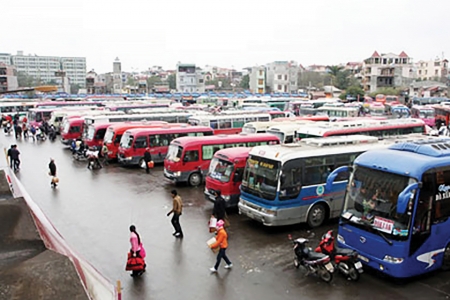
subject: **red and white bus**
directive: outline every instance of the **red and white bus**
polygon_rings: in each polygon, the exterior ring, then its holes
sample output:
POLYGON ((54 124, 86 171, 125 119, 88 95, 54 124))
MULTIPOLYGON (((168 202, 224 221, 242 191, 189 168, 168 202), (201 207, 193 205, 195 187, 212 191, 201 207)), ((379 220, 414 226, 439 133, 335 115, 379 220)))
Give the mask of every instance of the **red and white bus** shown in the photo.
POLYGON ((152 159, 155 163, 163 162, 168 150, 171 141, 180 137, 201 137, 213 135, 213 131, 210 127, 202 126, 187 126, 187 124, 178 124, 180 126, 151 128, 138 128, 126 130, 121 139, 117 157, 119 162, 123 165, 142 165, 144 153, 146 148, 150 148, 152 159))
POLYGON ((201 184, 206 175, 212 158, 215 152, 225 148, 240 147, 251 147, 261 145, 280 144, 279 138, 271 134, 262 133, 260 134, 242 134, 222 135, 218 135, 207 137, 185 137, 176 139, 171 142, 164 164, 164 176, 169 179, 177 183, 182 182, 188 182, 192 187, 201 184))
POLYGON ((52 108, 54 109, 64 107, 86 106, 96 106, 101 107, 105 105, 101 102, 89 101, 47 101, 45 102, 40 102, 36 103, 36 108, 52 108))
POLYGON ((213 192, 218 190, 221 191, 221 195, 225 201, 227 207, 237 207, 239 201, 240 191, 240 187, 245 167, 251 148, 247 147, 236 147, 219 150, 215 153, 213 158, 211 161, 208 172, 205 179, 205 190, 204 192, 206 200, 215 201, 214 193, 213 192))
POLYGON ((85 121, 83 117, 68 117, 70 118, 65 118, 61 127, 61 142, 65 145, 70 145, 73 139, 81 139, 82 137, 83 128, 84 124, 85 121))
POLYGON ((296 135, 297 139, 300 139, 314 137, 321 137, 345 135, 353 135, 358 134, 374 136, 381 138, 391 136, 395 136, 416 133, 420 133, 424 134, 427 133, 426 126, 422 120, 416 119, 397 119, 375 120, 364 119, 364 120, 347 121, 339 122, 333 122, 317 124, 313 123, 312 125, 303 126, 297 130, 296 135))
POLYGON ((443 103, 435 105, 432 105, 435 111, 435 119, 436 125, 438 122, 442 122, 446 125, 449 125, 450 123, 450 105, 447 103, 449 102, 443 102, 443 103))
POLYGON ((97 147, 102 146, 104 137, 107 129, 111 124, 112 123, 102 123, 98 124, 89 125, 85 135, 82 137, 83 141, 88 147, 92 147, 97 146, 97 147))
POLYGON ((148 122, 125 122, 110 124, 105 133, 103 140, 106 144, 108 148, 108 159, 116 159, 117 157, 120 141, 122 136, 124 132, 130 129, 139 128, 149 128, 169 126, 180 126, 180 123, 169 123, 162 121, 150 121, 148 122))
POLYGON ((133 109, 140 109, 163 108, 169 108, 172 101, 173 100, 164 99, 159 100, 161 101, 125 101, 118 103, 119 102, 109 103, 104 103, 105 107, 106 110, 115 111, 122 111, 127 112, 133 109))
POLYGON ((245 123, 252 122, 263 122, 272 120, 269 113, 256 113, 248 112, 247 114, 221 115, 210 115, 194 116, 190 117, 188 123, 195 126, 199 125, 202 126, 209 126, 214 130, 214 134, 233 134, 240 133, 245 123))

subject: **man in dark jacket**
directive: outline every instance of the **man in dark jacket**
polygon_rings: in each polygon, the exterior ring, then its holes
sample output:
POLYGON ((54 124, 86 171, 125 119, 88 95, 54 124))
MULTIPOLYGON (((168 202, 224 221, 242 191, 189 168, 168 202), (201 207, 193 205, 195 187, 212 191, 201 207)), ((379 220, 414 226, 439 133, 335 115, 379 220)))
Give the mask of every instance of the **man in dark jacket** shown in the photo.
POLYGON ((20 153, 17 148, 17 145, 13 145, 10 153, 10 159, 12 160, 12 164, 14 171, 19 171, 20 161, 19 157, 20 153))
POLYGON ((54 179, 56 176, 56 166, 53 158, 50 158, 49 169, 49 174, 52 178, 51 185, 54 189, 57 185, 57 184, 54 179))
POLYGON ((217 220, 221 220, 225 221, 226 217, 226 205, 225 200, 221 197, 221 193, 219 190, 215 190, 214 193, 215 199, 214 206, 212 214, 217 220))
POLYGON ((150 152, 150 149, 148 148, 146 148, 144 153, 144 157, 146 173, 148 174, 150 173, 149 162, 153 160, 152 159, 150 152))

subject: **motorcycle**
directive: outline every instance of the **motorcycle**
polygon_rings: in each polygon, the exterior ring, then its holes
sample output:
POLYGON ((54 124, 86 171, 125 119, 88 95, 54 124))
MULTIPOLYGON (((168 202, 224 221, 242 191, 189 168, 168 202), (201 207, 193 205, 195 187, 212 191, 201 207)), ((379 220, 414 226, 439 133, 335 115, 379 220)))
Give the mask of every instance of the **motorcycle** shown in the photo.
POLYGON ((79 161, 86 161, 88 159, 86 154, 87 150, 87 149, 83 150, 79 150, 73 151, 72 157, 76 160, 79 161))
POLYGON ((40 132, 42 133, 37 133, 36 136, 36 140, 39 141, 45 141, 47 138, 44 133, 40 132))
POLYGON ((7 123, 4 128, 4 132, 5 134, 10 135, 11 134, 13 129, 12 128, 11 124, 9 123, 7 123))
POLYGON ((294 261, 294 265, 297 269, 301 266, 307 270, 307 274, 312 273, 317 274, 324 282, 330 283, 333 277, 334 267, 329 256, 325 254, 315 252, 310 248, 305 245, 310 241, 304 238, 300 238, 293 240, 291 234, 288 237, 293 244, 293 248, 295 255, 294 261))
POLYGON ((358 252, 350 249, 338 248, 335 243, 334 235, 332 230, 330 230, 325 234, 323 235, 321 240, 318 246, 315 250, 315 252, 325 254, 330 256, 335 267, 339 272, 346 276, 348 280, 358 281, 361 273, 363 273, 362 263, 359 260, 358 256, 358 252))

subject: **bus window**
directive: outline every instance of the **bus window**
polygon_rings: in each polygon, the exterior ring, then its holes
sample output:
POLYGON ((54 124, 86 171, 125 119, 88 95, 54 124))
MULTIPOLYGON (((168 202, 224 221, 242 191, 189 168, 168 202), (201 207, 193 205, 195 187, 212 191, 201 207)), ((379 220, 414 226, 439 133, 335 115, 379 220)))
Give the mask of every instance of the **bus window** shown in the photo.
POLYGON ((216 120, 211 120, 210 123, 210 127, 213 129, 218 129, 218 121, 216 120))
POLYGON ((231 120, 229 119, 223 119, 225 120, 220 120, 219 123, 219 128, 222 129, 227 129, 231 128, 231 120))
POLYGON ((203 160, 211 160, 215 152, 216 152, 222 148, 224 146, 222 145, 209 145, 205 146, 202 146, 202 156, 203 160))
POLYGON ((302 185, 301 180, 301 159, 296 159, 298 160, 293 160, 288 162, 283 166, 282 170, 282 174, 280 180, 281 185, 280 190, 280 200, 296 199, 300 193, 302 185))
POLYGON ((81 132, 81 127, 79 126, 72 126, 71 128, 70 126, 69 133, 77 133, 81 132))
MULTIPOLYGON (((178 123, 188 123, 188 117, 186 116, 179 116, 178 119, 178 123)), ((199 124, 194 124, 197 125, 199 124)))
POLYGON ((150 143, 150 147, 159 147, 160 145, 160 135, 151 135, 149 139, 150 143))
POLYGON ((186 152, 183 159, 184 162, 194 162, 199 160, 198 150, 193 150, 191 151, 186 151, 186 152))
MULTIPOLYGON (((435 220, 439 222, 442 221, 446 220, 450 215, 450 198, 442 198, 441 196, 441 199, 436 198, 435 201, 435 220)), ((437 172, 437 177, 436 181, 437 181, 435 190, 442 185, 446 185, 446 183, 450 182, 450 170, 447 170, 443 171, 437 172)), ((445 192, 437 190, 434 194, 439 195, 441 195, 445 192)), ((424 177, 423 182, 426 178, 424 177)))
POLYGON ((245 119, 243 118, 235 118, 237 119, 233 119, 233 128, 238 128, 243 127, 245 123, 245 119))
POLYGON ((171 140, 171 135, 169 134, 164 134, 160 136, 160 144, 161 142, 160 146, 164 146, 165 147, 169 145, 171 140))
POLYGON ((134 148, 146 148, 147 146, 147 137, 143 136, 145 137, 137 137, 134 144, 134 148))

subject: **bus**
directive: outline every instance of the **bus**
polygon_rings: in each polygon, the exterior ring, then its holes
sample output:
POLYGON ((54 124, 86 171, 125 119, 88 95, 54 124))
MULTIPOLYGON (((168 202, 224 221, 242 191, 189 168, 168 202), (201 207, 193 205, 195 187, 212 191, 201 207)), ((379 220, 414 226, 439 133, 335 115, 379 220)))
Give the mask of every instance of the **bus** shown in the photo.
POLYGON ((318 108, 317 111, 317 115, 326 115, 330 118, 351 118, 358 117, 360 111, 359 107, 353 107, 331 106, 327 106, 323 106, 318 108))
MULTIPOLYGON (((266 226, 282 226, 306 222, 312 228, 322 225, 325 220, 338 217, 342 208, 345 188, 349 175, 342 172, 333 184, 333 193, 325 193, 325 184, 329 173, 341 166, 349 166, 362 153, 370 149, 384 147, 395 143, 398 138, 379 141, 376 137, 358 135, 323 138, 312 138, 303 140, 299 143, 270 146, 255 147, 250 151, 242 180, 240 201, 238 205, 239 213, 259 222, 266 226)), ((406 140, 417 139, 422 135, 401 137, 406 140)))
POLYGON ((45 102, 40 102, 36 103, 36 108, 49 109, 53 109, 65 107, 70 107, 95 106, 102 107, 104 106, 103 102, 87 101, 47 101, 45 102))
POLYGON ((434 108, 435 112, 435 123, 442 122, 446 125, 448 126, 450 123, 450 107, 449 105, 445 105, 445 102, 442 103, 438 105, 433 105, 432 107, 434 108))
POLYGON ((104 136, 103 140, 106 144, 108 148, 108 159, 116 159, 118 151, 121 138, 124 132, 130 129, 139 128, 147 128, 169 126, 174 125, 179 126, 179 123, 169 123, 162 121, 151 121, 147 122, 128 122, 114 123, 109 125, 104 136))
POLYGON ((385 105, 379 102, 373 102, 369 104, 368 108, 368 112, 370 116, 385 116, 386 114, 386 110, 385 105))
POLYGON ((29 125, 34 126, 39 126, 41 125, 43 121, 47 121, 50 120, 52 112, 56 109, 54 108, 31 108, 33 109, 29 109, 27 118, 28 120, 29 125))
POLYGON ((449 99, 444 97, 413 97, 412 100, 412 105, 437 105, 443 102, 449 101, 449 99))
POLYGON ((64 117, 69 116, 76 116, 80 117, 94 111, 99 112, 105 112, 100 110, 96 111, 97 107, 91 107, 87 106, 85 107, 74 107, 58 109, 51 112, 51 116, 49 120, 48 121, 49 125, 54 125, 55 129, 57 133, 60 133, 61 128, 64 117))
POLYGON ((356 250, 362 263, 391 277, 398 278, 406 278, 421 275, 441 268, 447 271, 450 267, 450 194, 450 138, 429 138, 428 139, 395 144, 385 149, 376 149, 360 155, 355 161, 352 168, 343 168, 335 170, 327 179, 326 191, 329 191, 335 176, 342 171, 346 172, 351 171, 339 224, 337 240, 340 246, 356 250))
POLYGON ((17 113, 20 113, 27 112, 31 109, 36 107, 36 102, 4 102, 0 103, 0 113, 6 115, 11 115, 11 116, 17 113))
POLYGON ((65 118, 62 125, 60 133, 61 133, 61 138, 60 140, 63 145, 71 145, 72 140, 82 139, 82 136, 84 123, 85 121, 83 117, 71 117, 69 118, 65 118))
POLYGON ((296 121, 298 122, 282 123, 272 126, 265 132, 275 135, 279 138, 281 143, 284 144, 292 143, 296 141, 296 133, 299 128, 306 125, 310 125, 313 121, 296 121))
POLYGON ((214 130, 214 134, 233 134, 240 133, 245 123, 252 122, 256 122, 271 121, 270 113, 254 113, 248 112, 247 114, 223 115, 215 115, 193 116, 189 118, 188 123, 195 126, 199 125, 204 126, 209 126, 214 130))
POLYGON ((410 109, 406 106, 402 104, 398 104, 396 105, 392 105, 390 108, 390 113, 393 117, 400 118, 407 118, 411 117, 411 113, 410 109))
POLYGON ((205 177, 209 167, 210 162, 215 152, 224 148, 241 147, 251 147, 259 145, 279 144, 279 139, 275 136, 271 134, 241 134, 223 135, 217 135, 209 137, 184 137, 173 140, 170 145, 164 164, 164 176, 172 181, 176 183, 182 182, 186 182, 193 186, 197 186, 201 184, 205 177))
POLYGON ((433 107, 428 105, 424 106, 418 105, 413 105, 411 109, 411 114, 412 118, 422 119, 421 120, 427 125, 431 127, 435 127, 435 111, 433 107))
POLYGON ((126 130, 121 139, 117 157, 120 164, 129 166, 132 165, 142 165, 144 153, 146 148, 149 148, 152 158, 155 163, 162 163, 168 152, 169 145, 172 140, 182 137, 201 137, 213 135, 213 131, 210 127, 202 126, 187 126, 187 124, 179 124, 179 126, 167 126, 155 128, 137 128, 126 130))
POLYGON ((308 100, 292 101, 288 103, 288 110, 292 112, 297 116, 303 116, 314 115, 317 113, 317 109, 327 103, 335 103, 340 102, 340 99, 330 98, 319 98, 321 99, 312 100, 308 100))
POLYGON ((424 134, 427 133, 426 125, 422 120, 416 119, 393 119, 379 120, 363 119, 365 120, 360 120, 336 122, 332 122, 317 124, 314 123, 310 125, 301 127, 297 131, 296 137, 300 140, 304 138, 315 137, 323 137, 343 135, 351 135, 358 134, 369 135, 381 138, 391 136, 395 136, 414 133, 420 133, 424 134))
POLYGON ((122 111, 127 112, 132 109, 142 109, 163 108, 169 108, 172 101, 167 99, 161 99, 161 101, 159 102, 145 101, 135 102, 129 101, 125 101, 125 103, 110 103, 104 104, 106 110, 115 111, 122 111))
POLYGON ((205 178, 205 189, 204 191, 205 199, 211 201, 215 202, 214 191, 221 190, 221 195, 225 202, 227 208, 233 207, 237 207, 239 201, 240 191, 240 187, 247 159, 251 148, 245 147, 236 147, 219 150, 215 153, 209 167, 209 169, 205 178))
POLYGON ((89 147, 100 147, 103 145, 103 141, 107 128, 112 124, 110 123, 95 123, 97 124, 92 124, 88 126, 86 133, 86 134, 82 136, 82 139, 85 145, 89 147))

